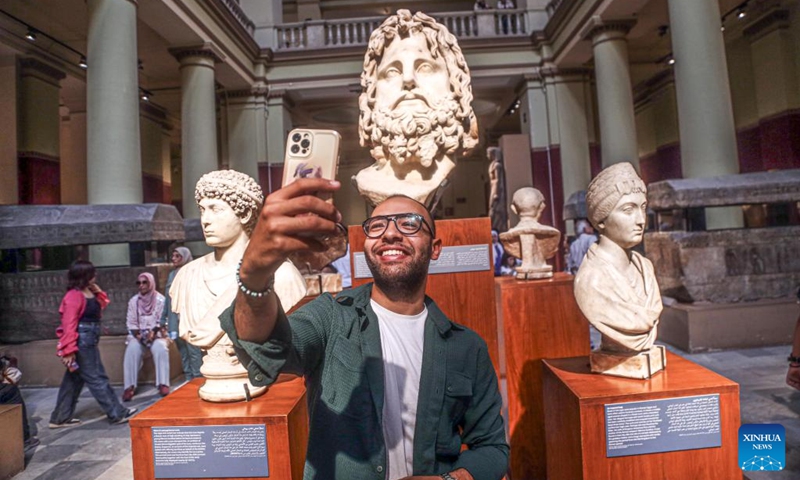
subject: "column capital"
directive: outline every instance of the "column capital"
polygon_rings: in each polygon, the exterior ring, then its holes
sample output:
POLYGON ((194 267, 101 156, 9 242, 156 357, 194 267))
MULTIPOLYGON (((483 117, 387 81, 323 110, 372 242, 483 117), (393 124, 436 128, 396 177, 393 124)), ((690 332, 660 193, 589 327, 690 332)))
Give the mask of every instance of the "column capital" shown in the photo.
POLYGON ((601 41, 612 39, 624 39, 625 37, 635 24, 636 20, 632 18, 626 18, 605 20, 598 16, 593 16, 580 32, 580 37, 586 40, 590 40, 595 44, 601 41))
POLYGON ((749 24, 743 31, 743 36, 751 42, 753 42, 777 30, 789 28, 790 24, 789 19, 789 11, 785 9, 781 9, 774 7, 760 17, 749 24))
POLYGON ((60 87, 59 81, 65 78, 66 74, 62 71, 54 67, 35 58, 29 57, 19 59, 19 64, 22 77, 34 77, 49 84, 60 87))
POLYGON ((215 63, 220 63, 225 61, 226 57, 222 51, 212 43, 208 42, 203 44, 183 47, 175 47, 168 50, 182 65, 191 63, 190 59, 198 57, 212 60, 215 63))

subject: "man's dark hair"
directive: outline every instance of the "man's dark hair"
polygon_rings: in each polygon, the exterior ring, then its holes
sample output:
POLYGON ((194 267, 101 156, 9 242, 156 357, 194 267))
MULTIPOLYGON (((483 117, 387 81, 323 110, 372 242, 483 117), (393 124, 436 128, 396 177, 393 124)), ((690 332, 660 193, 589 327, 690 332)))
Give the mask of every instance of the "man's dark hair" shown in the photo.
POLYGON ((87 287, 94 276, 96 272, 94 265, 90 262, 85 260, 78 260, 72 263, 68 271, 68 279, 67 290, 76 289, 83 289, 87 287))
POLYGON ((384 202, 394 198, 401 198, 410 200, 419 205, 424 209, 428 217, 427 220, 432 230, 432 238, 436 238, 436 229, 434 217, 432 211, 424 204, 415 199, 410 197, 403 194, 395 194, 385 198, 384 202))

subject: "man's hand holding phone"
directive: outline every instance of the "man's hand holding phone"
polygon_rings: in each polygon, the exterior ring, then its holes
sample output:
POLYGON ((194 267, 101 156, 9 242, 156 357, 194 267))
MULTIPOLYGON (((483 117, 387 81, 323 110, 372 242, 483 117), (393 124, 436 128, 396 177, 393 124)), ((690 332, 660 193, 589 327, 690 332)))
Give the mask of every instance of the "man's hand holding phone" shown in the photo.
POLYGON ((341 215, 332 203, 321 199, 320 194, 331 195, 341 187, 338 181, 321 178, 300 178, 267 197, 243 258, 240 273, 241 282, 253 291, 265 291, 274 274, 291 253, 303 251, 324 251, 327 247, 320 239, 338 232, 337 222, 341 221, 341 215))

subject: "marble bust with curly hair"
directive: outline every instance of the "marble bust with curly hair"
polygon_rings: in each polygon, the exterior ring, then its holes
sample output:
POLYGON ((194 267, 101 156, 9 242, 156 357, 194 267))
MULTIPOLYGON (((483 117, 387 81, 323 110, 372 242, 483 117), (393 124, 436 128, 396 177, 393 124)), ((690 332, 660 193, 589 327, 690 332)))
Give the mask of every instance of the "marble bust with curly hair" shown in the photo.
POLYGON ((471 106, 472 96, 469 69, 456 39, 446 27, 424 13, 418 12, 412 15, 408 10, 398 10, 397 14, 390 16, 371 34, 364 60, 361 82, 359 133, 360 144, 369 148, 375 163, 359 172, 355 179, 359 192, 374 205, 395 194, 402 193, 428 205, 432 195, 454 168, 456 156, 469 154, 478 142, 477 120, 471 106))
MULTIPOLYGON (((218 317, 234 300, 238 290, 236 271, 259 215, 265 197, 258 183, 248 175, 232 170, 218 170, 203 175, 196 184, 195 199, 201 213, 200 222, 206 242, 214 251, 187 264, 177 272, 169 292, 173 312, 180 316, 179 333, 183 339, 206 352, 200 372, 207 380, 198 393, 207 401, 226 402, 244 400, 249 395, 254 397, 264 392, 265 388, 248 385, 249 393, 241 385, 248 383, 247 372, 234 354, 231 341, 222 329, 218 317)), ((288 260, 276 271, 274 289, 287 310, 305 296, 306 286, 302 275, 288 260)))

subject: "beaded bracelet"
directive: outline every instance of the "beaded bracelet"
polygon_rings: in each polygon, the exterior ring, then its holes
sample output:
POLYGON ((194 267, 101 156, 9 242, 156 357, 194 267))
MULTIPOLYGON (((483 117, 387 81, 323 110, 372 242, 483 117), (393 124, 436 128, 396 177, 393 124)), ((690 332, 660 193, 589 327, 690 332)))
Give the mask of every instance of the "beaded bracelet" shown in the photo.
POLYGON ((790 353, 790 354, 787 358, 787 360, 789 363, 800 364, 800 356, 795 356, 790 353))
POLYGON ((241 259, 236 270, 236 277, 237 285, 240 291, 246 295, 255 298, 261 298, 273 291, 274 281, 274 275, 267 286, 266 290, 259 292, 253 291, 246 287, 242 282, 240 276, 240 270, 242 263, 241 259))

